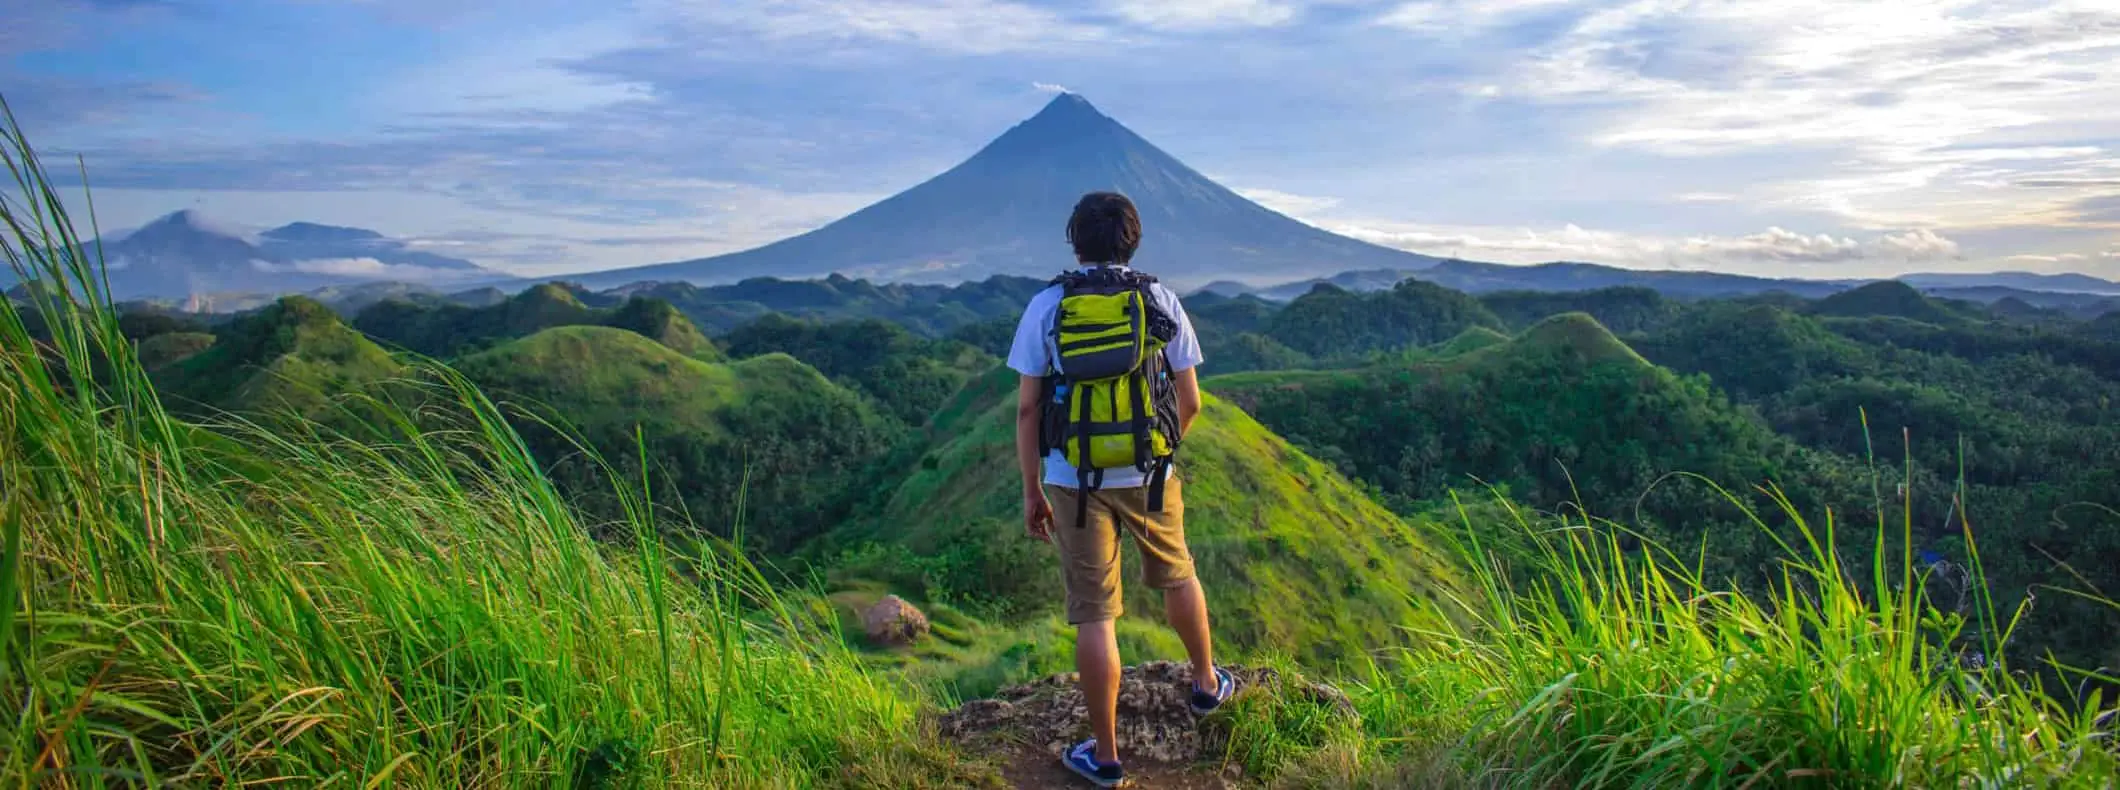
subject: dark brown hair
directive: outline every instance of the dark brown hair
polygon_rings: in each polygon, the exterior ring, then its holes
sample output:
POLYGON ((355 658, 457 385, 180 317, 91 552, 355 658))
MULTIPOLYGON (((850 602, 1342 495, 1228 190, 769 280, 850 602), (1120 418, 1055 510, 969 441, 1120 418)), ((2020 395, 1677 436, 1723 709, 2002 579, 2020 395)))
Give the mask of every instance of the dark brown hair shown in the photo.
POLYGON ((1129 264, 1141 241, 1141 224, 1134 204, 1123 195, 1112 192, 1094 192, 1084 195, 1076 204, 1067 226, 1067 236, 1080 262, 1129 264))

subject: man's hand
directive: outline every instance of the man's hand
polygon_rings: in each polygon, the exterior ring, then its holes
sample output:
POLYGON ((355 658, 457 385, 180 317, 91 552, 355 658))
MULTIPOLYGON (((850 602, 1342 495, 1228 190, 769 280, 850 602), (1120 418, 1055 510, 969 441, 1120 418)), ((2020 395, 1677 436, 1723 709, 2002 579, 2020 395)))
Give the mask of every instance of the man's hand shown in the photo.
POLYGON ((1042 489, 1027 489, 1024 496, 1024 506, 1026 532, 1030 537, 1050 543, 1050 532, 1053 520, 1053 511, 1042 489))

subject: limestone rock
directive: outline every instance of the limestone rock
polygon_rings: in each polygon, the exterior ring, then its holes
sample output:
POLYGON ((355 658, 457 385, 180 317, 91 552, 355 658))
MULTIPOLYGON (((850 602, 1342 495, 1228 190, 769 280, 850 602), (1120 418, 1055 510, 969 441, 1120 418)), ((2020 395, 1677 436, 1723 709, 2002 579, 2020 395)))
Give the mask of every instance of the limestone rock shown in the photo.
POLYGON ((867 637, 872 643, 885 646, 900 647, 912 644, 928 633, 930 626, 927 618, 920 610, 896 595, 888 595, 864 611, 862 615, 863 626, 867 637))

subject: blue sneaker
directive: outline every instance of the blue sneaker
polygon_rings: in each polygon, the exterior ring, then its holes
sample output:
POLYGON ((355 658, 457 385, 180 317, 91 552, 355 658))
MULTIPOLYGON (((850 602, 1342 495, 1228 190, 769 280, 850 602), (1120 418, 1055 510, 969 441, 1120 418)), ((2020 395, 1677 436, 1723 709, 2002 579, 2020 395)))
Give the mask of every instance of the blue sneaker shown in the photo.
POLYGON ((1069 750, 1063 758, 1063 763, 1072 771, 1100 787, 1109 788, 1120 787, 1125 781, 1125 776, 1122 766, 1117 763, 1104 764, 1096 760, 1095 755, 1096 740, 1093 738, 1079 743, 1069 750))
POLYGON ((1222 667, 1216 667, 1215 672, 1217 687, 1212 693, 1202 689, 1195 683, 1192 689, 1190 704, 1193 711, 1199 715, 1206 715, 1217 709, 1233 695, 1236 685, 1233 675, 1222 667))

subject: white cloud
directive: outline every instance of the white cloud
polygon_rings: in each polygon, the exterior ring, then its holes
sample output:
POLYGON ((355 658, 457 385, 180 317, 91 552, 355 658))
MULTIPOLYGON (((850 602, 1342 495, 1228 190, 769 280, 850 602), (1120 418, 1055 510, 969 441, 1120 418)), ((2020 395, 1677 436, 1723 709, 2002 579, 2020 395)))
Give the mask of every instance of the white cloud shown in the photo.
POLYGON ((1036 90, 1043 93, 1056 94, 1071 93, 1070 89, 1063 85, 1052 83, 1034 81, 1031 86, 1036 90))
POLYGON ((836 0, 648 0, 648 5, 668 17, 688 23, 745 31, 775 42, 805 41, 830 45, 857 42, 910 45, 937 51, 971 54, 1060 49, 1109 38, 1102 29, 1069 20, 1058 13, 1032 5, 1006 0, 863 0, 849 3, 836 0))
POLYGON ((403 280, 416 282, 437 283, 487 275, 481 273, 405 264, 389 264, 373 258, 312 259, 281 262, 254 260, 250 262, 254 270, 270 273, 303 273, 371 279, 403 280))
POLYGON ((1425 254, 1514 263, 1534 263, 1567 260, 1646 268, 1706 268, 1772 271, 1774 266, 1861 263, 1883 265, 1944 261, 1960 256, 1958 243, 1926 229, 1880 234, 1864 239, 1822 233, 1804 234, 1777 227, 1750 235, 1670 237, 1589 229, 1571 223, 1554 230, 1490 227, 1430 227, 1376 223, 1326 223, 1325 228, 1376 243, 1425 254))
POLYGON ((1376 19, 1377 24, 1438 36, 1453 36, 1473 34, 1530 14, 1559 10, 1580 4, 1583 0, 1417 0, 1401 4, 1376 19))
POLYGON ((1283 214, 1298 217, 1315 214, 1333 209, 1341 203, 1338 198, 1302 195, 1261 188, 1233 188, 1240 196, 1283 214))
POLYGON ((2066 253, 2055 255, 2033 254, 2010 255, 2004 260, 2013 261, 2051 263, 2080 261, 2087 260, 2089 256, 2078 253, 2066 253))
POLYGON ((518 37, 502 37, 429 65, 424 65, 382 81, 382 89, 367 100, 377 114, 410 113, 457 114, 476 112, 523 111, 569 112, 591 110, 625 101, 647 99, 652 93, 647 85, 595 77, 564 66, 566 62, 620 49, 634 40, 635 33, 626 23, 615 21, 589 25, 580 25, 518 37))
POLYGON ((1133 23, 1159 29, 1189 31, 1239 27, 1257 27, 1276 26, 1290 22, 1299 14, 1301 3, 1284 0, 1109 0, 1107 6, 1111 12, 1133 23))
MULTIPOLYGON (((1757 154, 1814 155, 1835 167, 1751 190, 1786 206, 1838 213, 1860 226, 1996 224, 2051 213, 2051 206, 2026 206, 1979 194, 2004 186, 2094 187, 2116 179, 2107 146, 2084 142, 2120 139, 2120 105, 2111 91, 2120 78, 2120 7, 2105 0, 1998 0, 1904 0, 1884 4, 1828 0, 1629 0, 1582 15, 1562 35, 1513 60, 1503 75, 1471 74, 1458 87, 1475 96, 1497 82, 1514 98, 1578 108, 1593 119, 1583 138, 1594 145, 1685 159, 1757 154)), ((1407 9, 1435 8, 1444 3, 1415 3, 1407 9)))

